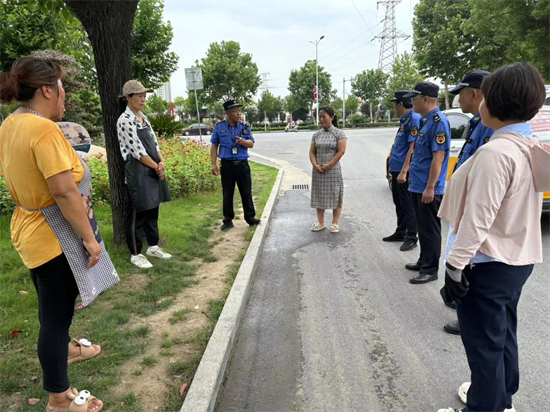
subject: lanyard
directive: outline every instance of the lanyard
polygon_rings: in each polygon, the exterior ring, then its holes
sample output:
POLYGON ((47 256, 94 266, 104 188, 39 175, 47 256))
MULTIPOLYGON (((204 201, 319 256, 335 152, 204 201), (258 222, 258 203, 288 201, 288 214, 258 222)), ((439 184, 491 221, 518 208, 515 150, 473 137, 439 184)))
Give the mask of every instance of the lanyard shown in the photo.
POLYGON ((235 134, 233 133, 232 128, 233 128, 228 121, 228 128, 230 135, 232 139, 233 146, 237 145, 236 144, 236 135, 238 132, 238 121, 235 126, 236 131, 235 134))

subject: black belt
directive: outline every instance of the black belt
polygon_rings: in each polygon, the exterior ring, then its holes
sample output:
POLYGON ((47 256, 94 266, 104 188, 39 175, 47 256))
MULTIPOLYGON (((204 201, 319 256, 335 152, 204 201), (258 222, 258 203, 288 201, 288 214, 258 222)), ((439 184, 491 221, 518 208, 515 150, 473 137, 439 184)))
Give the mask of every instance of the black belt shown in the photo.
POLYGON ((238 165, 242 164, 247 163, 247 160, 235 160, 221 159, 222 164, 227 164, 238 165))

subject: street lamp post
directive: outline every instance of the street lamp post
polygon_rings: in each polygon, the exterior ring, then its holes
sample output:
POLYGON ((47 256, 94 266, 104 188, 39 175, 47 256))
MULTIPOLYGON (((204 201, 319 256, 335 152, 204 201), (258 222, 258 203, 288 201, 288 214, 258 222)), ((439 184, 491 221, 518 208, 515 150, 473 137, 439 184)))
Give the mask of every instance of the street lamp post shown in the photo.
POLYGON ((310 41, 310 43, 315 44, 316 50, 316 99, 317 103, 316 112, 316 122, 318 126, 319 124, 319 95, 318 74, 318 46, 319 42, 326 36, 322 35, 317 41, 310 41))

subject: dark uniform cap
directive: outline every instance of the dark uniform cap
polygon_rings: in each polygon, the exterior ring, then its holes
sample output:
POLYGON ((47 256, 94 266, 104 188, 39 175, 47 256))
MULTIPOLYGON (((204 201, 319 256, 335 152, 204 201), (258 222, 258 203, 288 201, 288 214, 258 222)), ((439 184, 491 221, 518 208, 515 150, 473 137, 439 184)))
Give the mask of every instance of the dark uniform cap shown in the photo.
POLYGON ((407 98, 411 98, 415 96, 422 95, 434 98, 437 98, 439 94, 439 86, 433 83, 429 82, 420 82, 415 86, 414 90, 403 97, 407 98))
POLYGON ((394 93, 394 97, 389 101, 393 101, 402 102, 406 104, 408 103, 410 104, 411 103, 410 98, 405 98, 406 95, 411 93, 411 91, 409 90, 399 90, 394 93))
POLYGON ((490 72, 481 70, 474 70, 467 73, 460 83, 454 88, 449 92, 453 94, 458 94, 462 89, 467 87, 475 89, 481 89, 481 85, 484 78, 485 77, 491 74, 490 72))
POLYGON ((242 107, 241 103, 240 105, 236 100, 229 100, 224 103, 223 104, 224 111, 228 111, 230 109, 237 107, 242 107))

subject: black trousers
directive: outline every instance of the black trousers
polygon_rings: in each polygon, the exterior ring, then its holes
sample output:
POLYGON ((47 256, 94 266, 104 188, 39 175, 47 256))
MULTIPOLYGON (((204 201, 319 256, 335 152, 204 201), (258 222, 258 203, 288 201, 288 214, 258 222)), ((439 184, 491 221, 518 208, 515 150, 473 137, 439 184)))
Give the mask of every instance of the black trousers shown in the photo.
POLYGON ((247 160, 236 162, 222 159, 220 172, 223 192, 223 205, 224 223, 231 222, 235 216, 233 203, 234 199, 235 183, 238 187, 242 202, 244 213, 244 217, 247 223, 251 223, 255 218, 255 210, 252 195, 252 189, 251 170, 247 160))
POLYGON ((471 386, 468 392, 466 412, 500 412, 512 406, 512 397, 519 389, 519 368, 517 334, 517 308, 523 286, 532 272, 534 265, 518 266, 511 266, 498 262, 475 264, 471 270, 468 266, 464 271, 471 288, 461 304, 456 305, 461 334, 471 373, 471 386))
POLYGON ((396 210, 397 220, 397 225, 396 232, 404 235, 406 239, 417 241, 417 236, 416 219, 411 197, 411 194, 408 189, 408 181, 403 184, 398 183, 397 178, 400 172, 390 172, 392 179, 392 195, 396 210))
POLYGON ((137 255, 141 254, 143 244, 143 240, 145 237, 149 246, 154 246, 158 245, 159 239, 158 221, 159 211, 159 207, 145 211, 137 212, 130 202, 126 223, 126 235, 128 247, 132 255, 137 255))
POLYGON ((418 262, 420 266, 420 274, 438 274, 439 262, 441 254, 441 223, 440 219, 437 215, 442 199, 442 195, 435 195, 434 199, 431 203, 427 204, 422 203, 422 193, 415 193, 411 192, 413 204, 415 211, 420 247, 420 256, 418 262))
POLYGON ((64 254, 63 254, 36 268, 30 270, 32 280, 36 289, 38 298, 38 315, 40 323, 40 329, 38 343, 38 356, 43 372, 43 386, 46 391, 54 393, 61 393, 70 388, 67 369, 68 365, 68 345, 70 341, 69 330, 73 318, 75 301, 79 291, 71 269, 64 254))

